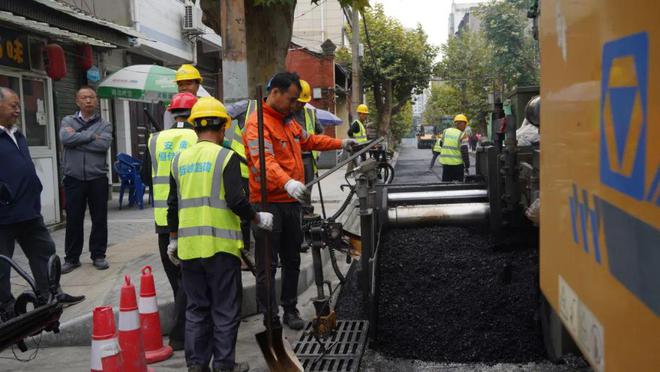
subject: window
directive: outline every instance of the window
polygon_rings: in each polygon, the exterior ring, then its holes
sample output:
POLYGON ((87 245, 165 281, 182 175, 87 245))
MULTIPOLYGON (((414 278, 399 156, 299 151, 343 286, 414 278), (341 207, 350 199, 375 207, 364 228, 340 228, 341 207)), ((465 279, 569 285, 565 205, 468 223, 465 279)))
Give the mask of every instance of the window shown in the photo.
POLYGON ((15 91, 19 96, 21 101, 22 115, 16 125, 26 137, 29 146, 34 146, 49 147, 49 134, 48 130, 49 120, 46 83, 44 79, 34 78, 20 75, 14 76, 0 73, 0 86, 9 88, 15 91))

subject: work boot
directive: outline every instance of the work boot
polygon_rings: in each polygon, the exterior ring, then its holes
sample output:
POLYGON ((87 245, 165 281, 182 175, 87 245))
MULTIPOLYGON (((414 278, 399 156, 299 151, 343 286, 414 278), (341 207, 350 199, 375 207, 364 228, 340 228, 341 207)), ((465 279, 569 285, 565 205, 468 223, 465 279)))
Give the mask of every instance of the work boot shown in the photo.
POLYGON ((303 329, 305 325, 305 321, 301 318, 297 309, 293 309, 295 310, 285 311, 283 317, 283 322, 288 325, 290 329, 299 330, 303 329))
POLYGON ((249 369, 249 364, 246 362, 240 362, 235 364, 233 368, 215 368, 214 367, 213 372, 248 372, 250 368, 249 369))
POLYGON ((109 268, 109 265, 105 258, 98 258, 93 260, 93 265, 96 269, 101 270, 105 270, 109 268))
POLYGON ((61 268, 61 272, 62 274, 66 274, 71 272, 82 265, 81 264, 80 262, 71 262, 65 261, 61 268))

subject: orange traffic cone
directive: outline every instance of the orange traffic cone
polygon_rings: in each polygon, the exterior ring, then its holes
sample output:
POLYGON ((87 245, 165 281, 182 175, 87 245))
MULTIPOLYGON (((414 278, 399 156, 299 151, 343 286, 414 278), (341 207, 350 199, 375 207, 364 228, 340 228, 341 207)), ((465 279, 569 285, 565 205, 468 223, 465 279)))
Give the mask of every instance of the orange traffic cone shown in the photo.
POLYGON ((111 307, 106 306, 102 307, 96 307, 93 312, 93 324, 91 354, 91 372, 120 372, 124 370, 116 333, 114 313, 111 307))
POLYGON ((144 340, 144 346, 146 359, 147 363, 153 363, 165 360, 172 356, 174 350, 169 346, 164 346, 161 331, 161 326, 156 297, 155 286, 151 266, 146 266, 141 269, 142 274, 140 288, 139 311, 142 333, 144 340))
POLYGON ((118 336, 124 364, 124 370, 128 372, 147 372, 146 360, 138 310, 135 289, 130 280, 128 274, 125 278, 125 282, 121 289, 120 303, 119 308, 119 334, 118 336))

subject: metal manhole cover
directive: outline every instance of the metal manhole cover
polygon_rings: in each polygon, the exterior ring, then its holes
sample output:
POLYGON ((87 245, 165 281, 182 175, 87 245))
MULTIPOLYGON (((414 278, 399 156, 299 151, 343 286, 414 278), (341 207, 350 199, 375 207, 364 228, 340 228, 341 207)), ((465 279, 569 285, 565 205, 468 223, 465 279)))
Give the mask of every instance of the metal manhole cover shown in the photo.
POLYGON ((310 333, 311 327, 311 322, 307 324, 305 331, 301 337, 294 345, 294 351, 302 364, 303 367, 306 372, 318 372, 322 371, 335 372, 348 372, 357 371, 360 363, 367 337, 368 329, 368 321, 364 320, 339 320, 337 323, 337 329, 335 334, 330 338, 325 341, 326 345, 332 345, 329 351, 321 358, 321 346, 310 333))

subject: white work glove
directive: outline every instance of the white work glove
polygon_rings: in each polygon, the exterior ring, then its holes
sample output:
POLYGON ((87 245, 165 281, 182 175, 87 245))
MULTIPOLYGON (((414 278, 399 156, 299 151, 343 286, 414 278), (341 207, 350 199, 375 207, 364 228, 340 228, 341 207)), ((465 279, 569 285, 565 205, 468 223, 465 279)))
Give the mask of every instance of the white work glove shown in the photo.
POLYGON ((342 139, 342 148, 347 151, 352 151, 353 147, 358 145, 358 141, 352 138, 342 139))
POLYGON ((307 203, 308 196, 308 192, 304 184, 294 179, 290 179, 285 185, 285 189, 289 196, 297 200, 302 203, 307 203))
POLYGON ((264 212, 257 212, 257 216, 258 220, 257 227, 268 231, 272 231, 273 227, 273 215, 272 213, 264 212))
POLYGON ((180 261, 177 254, 178 248, 178 240, 175 238, 170 238, 170 241, 167 247, 167 254, 170 260, 174 265, 178 266, 180 265, 180 261))

